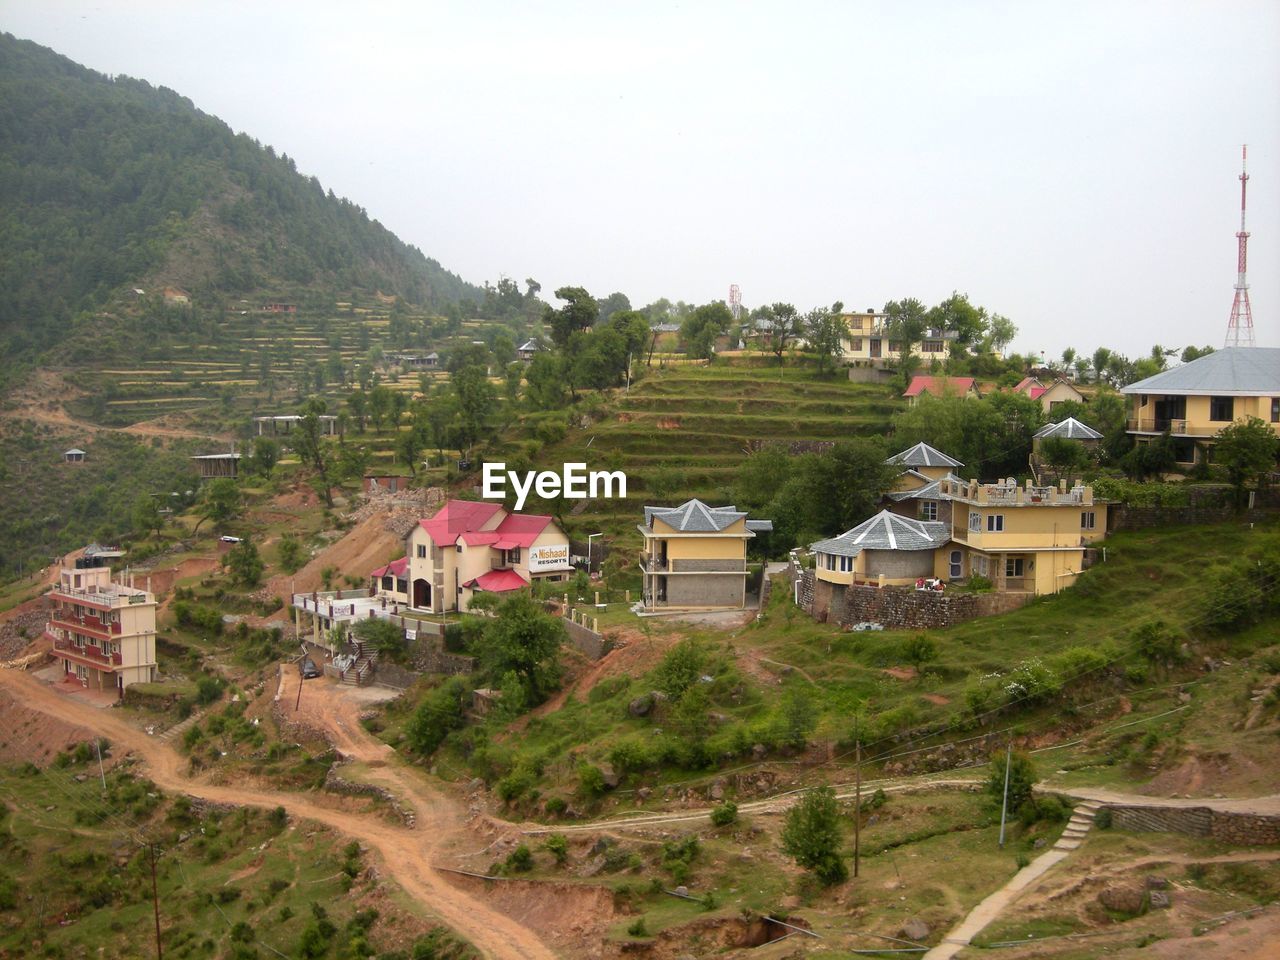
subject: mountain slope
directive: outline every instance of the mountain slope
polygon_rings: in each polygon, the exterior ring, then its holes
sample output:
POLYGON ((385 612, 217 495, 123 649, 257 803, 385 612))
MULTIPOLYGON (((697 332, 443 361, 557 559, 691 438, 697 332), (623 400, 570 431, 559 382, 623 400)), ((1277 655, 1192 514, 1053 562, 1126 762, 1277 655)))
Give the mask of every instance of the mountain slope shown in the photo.
MULTIPOLYGON (((191 292, 197 303, 214 308, 231 297, 276 296, 302 302, 306 297, 356 289, 390 295, 437 311, 460 300, 479 300, 484 293, 401 241, 359 207, 297 172, 294 162, 199 110, 175 92, 123 76, 109 78, 35 44, 3 33, 0 37, 0 349, 7 358, 35 356, 85 325, 85 312, 101 310, 125 289, 174 285, 191 292)), ((129 340, 146 335, 145 325, 136 325, 129 340)), ((94 318, 94 338, 104 332, 94 318)))

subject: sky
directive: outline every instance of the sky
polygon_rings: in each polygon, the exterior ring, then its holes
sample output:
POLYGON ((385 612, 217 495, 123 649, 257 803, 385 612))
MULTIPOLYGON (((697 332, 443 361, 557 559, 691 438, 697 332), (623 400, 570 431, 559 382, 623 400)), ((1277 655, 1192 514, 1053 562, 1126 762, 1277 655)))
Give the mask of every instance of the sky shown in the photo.
POLYGON ((1273 0, 1126 2, 663 2, 309 2, 0 0, 0 28, 107 74, 127 74, 183 93, 203 110, 295 159, 299 170, 354 201, 405 240, 472 282, 535 278, 545 290, 580 285, 599 297, 622 290, 637 307, 661 297, 699 303, 725 298, 736 282, 747 307, 776 301, 863 309, 908 296, 932 305, 956 291, 1018 324, 1013 350, 1056 357, 1068 346, 1088 353, 1103 345, 1136 357, 1153 345, 1223 344, 1235 283, 1242 143, 1249 143, 1249 274, 1258 346, 1280 346, 1280 2, 1273 0))

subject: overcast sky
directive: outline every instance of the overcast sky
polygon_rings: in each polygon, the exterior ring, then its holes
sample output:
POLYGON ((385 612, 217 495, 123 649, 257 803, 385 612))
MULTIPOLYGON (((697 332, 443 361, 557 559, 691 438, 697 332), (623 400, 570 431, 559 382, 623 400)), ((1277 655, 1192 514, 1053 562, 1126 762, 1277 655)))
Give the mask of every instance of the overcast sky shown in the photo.
POLYGON ((662 296, 696 302, 725 298, 736 281, 748 306, 785 299, 804 309, 836 300, 860 309, 912 295, 931 305, 956 290, 1017 322, 1020 352, 1114 347, 1132 356, 1162 345, 1223 344, 1235 279, 1241 143, 1249 143, 1250 282, 1259 345, 1280 346, 1280 4, 1275 0, 1066 3, 545 2, 389 3, 0 0, 0 28, 109 74, 124 73, 175 89, 208 113, 294 157, 298 166, 469 281, 535 277, 545 289, 580 284, 599 297, 620 289, 638 306, 662 296))

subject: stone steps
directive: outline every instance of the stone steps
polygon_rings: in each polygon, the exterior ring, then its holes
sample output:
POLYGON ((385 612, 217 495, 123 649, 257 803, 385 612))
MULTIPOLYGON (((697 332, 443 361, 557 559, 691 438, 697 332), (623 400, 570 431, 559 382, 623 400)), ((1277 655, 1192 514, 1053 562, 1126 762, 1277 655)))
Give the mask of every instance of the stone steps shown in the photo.
POLYGON ((1085 801, 1075 807, 1062 833, 1051 849, 1066 852, 1074 850, 1081 846, 1094 823, 1094 819, 1102 804, 1092 801, 1085 801))

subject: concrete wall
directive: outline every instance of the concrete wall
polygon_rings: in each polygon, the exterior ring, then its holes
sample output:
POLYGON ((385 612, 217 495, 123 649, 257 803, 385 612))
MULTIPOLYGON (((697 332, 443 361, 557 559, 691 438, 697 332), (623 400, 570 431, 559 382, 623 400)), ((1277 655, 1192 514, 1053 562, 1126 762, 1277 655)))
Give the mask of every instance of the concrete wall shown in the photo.
POLYGON ((895 579, 932 577, 934 568, 934 550, 907 551, 905 550, 891 551, 869 550, 862 553, 866 558, 866 569, 869 577, 874 577, 883 574, 886 578, 895 579))
POLYGON ((720 557, 713 559, 684 559, 672 560, 671 570, 676 571, 718 571, 741 572, 745 570, 745 557, 739 558, 728 558, 720 557))
POLYGON ((582 625, 568 620, 562 620, 567 632, 570 641, 576 649, 592 660, 598 660, 612 649, 612 643, 601 634, 597 633, 582 625))
POLYGON ((676 607, 687 606, 695 607, 712 606, 741 607, 744 602, 745 578, 741 575, 727 575, 705 574, 706 575, 667 576, 667 605, 676 607))

